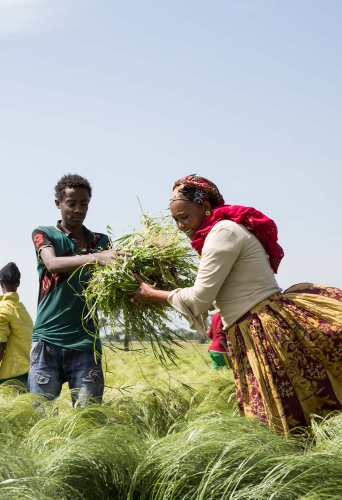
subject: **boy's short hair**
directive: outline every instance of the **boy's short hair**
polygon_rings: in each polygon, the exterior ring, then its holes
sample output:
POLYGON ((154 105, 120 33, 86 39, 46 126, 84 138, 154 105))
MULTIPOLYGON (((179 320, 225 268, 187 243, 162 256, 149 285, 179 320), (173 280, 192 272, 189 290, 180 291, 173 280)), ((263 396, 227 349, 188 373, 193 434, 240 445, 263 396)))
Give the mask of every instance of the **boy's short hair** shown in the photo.
POLYGON ((65 194, 65 190, 68 188, 75 188, 79 187, 87 189, 90 199, 92 195, 92 187, 87 179, 79 175, 75 174, 66 174, 59 180, 55 187, 55 195, 57 200, 62 201, 65 194))

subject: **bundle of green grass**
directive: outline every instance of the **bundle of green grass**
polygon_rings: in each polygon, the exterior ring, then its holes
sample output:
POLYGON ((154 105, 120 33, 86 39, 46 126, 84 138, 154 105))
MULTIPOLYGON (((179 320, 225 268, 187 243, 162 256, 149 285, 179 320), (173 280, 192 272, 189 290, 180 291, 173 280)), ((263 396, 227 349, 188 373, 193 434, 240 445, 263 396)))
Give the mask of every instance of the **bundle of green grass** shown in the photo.
POLYGON ((141 341, 146 340, 150 342, 155 354, 161 362, 165 364, 166 358, 173 359, 175 355, 173 347, 175 336, 172 324, 176 321, 169 313, 167 306, 159 303, 149 305, 142 308, 132 301, 126 293, 137 289, 138 284, 134 274, 138 274, 143 280, 157 289, 169 291, 174 289, 192 286, 194 281, 197 269, 195 253, 187 243, 183 234, 177 228, 170 216, 143 214, 141 221, 141 228, 116 240, 112 237, 112 230, 108 227, 109 234, 113 248, 128 252, 123 263, 118 257, 109 265, 105 267, 95 264, 95 268, 88 286, 84 293, 89 312, 95 319, 97 308, 108 319, 113 330, 132 332, 141 341))

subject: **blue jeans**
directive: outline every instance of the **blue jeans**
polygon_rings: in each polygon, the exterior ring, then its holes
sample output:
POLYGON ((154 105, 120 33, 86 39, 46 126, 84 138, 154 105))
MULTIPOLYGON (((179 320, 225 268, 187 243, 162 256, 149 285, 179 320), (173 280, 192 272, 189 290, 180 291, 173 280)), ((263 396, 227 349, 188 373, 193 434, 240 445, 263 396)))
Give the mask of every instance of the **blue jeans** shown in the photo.
POLYGON ((101 362, 98 357, 96 365, 94 354, 61 347, 39 340, 33 339, 30 354, 31 365, 28 378, 28 386, 31 393, 44 396, 51 401, 57 397, 60 393, 64 382, 68 382, 69 388, 73 390, 71 394, 73 406, 77 401, 82 407, 91 399, 96 402, 101 402, 104 388, 104 380, 101 362))

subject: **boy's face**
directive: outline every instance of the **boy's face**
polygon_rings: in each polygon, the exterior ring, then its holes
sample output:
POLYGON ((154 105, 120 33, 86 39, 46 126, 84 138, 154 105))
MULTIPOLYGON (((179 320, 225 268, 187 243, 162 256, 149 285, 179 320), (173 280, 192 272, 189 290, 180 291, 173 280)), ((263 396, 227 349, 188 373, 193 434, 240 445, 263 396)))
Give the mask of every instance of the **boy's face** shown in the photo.
POLYGON ((62 221, 71 227, 78 227, 82 225, 87 213, 90 199, 88 191, 86 188, 77 187, 75 188, 66 188, 64 196, 62 200, 63 201, 55 200, 56 205, 61 211, 62 221))

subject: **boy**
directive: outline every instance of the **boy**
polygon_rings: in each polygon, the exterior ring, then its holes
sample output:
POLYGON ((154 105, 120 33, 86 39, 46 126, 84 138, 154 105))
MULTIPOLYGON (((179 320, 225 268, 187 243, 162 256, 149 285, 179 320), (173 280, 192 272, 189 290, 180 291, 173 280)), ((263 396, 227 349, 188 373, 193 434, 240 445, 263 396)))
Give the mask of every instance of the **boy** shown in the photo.
POLYGON ((97 261, 103 267, 119 253, 109 248, 109 241, 107 235, 92 232, 83 225, 93 190, 86 178, 70 174, 62 177, 55 187, 55 204, 61 212, 61 218, 55 226, 36 227, 32 235, 37 257, 39 280, 39 292, 37 316, 32 339, 31 364, 29 375, 29 389, 31 393, 45 395, 47 399, 52 400, 60 394, 63 383, 67 381, 72 392, 72 401, 74 405, 79 400, 82 407, 90 397, 98 402, 102 400, 104 385, 103 373, 100 359, 102 350, 94 322, 91 318, 85 319, 87 312, 81 295, 89 280, 89 265, 97 261))
POLYGON ((1 288, 3 293, 0 297, 0 384, 12 380, 17 380, 25 384, 28 378, 28 373, 30 366, 30 349, 33 327, 33 323, 31 318, 23 304, 19 300, 17 289, 20 284, 20 272, 15 263, 11 262, 0 270, 0 278, 1 288))

